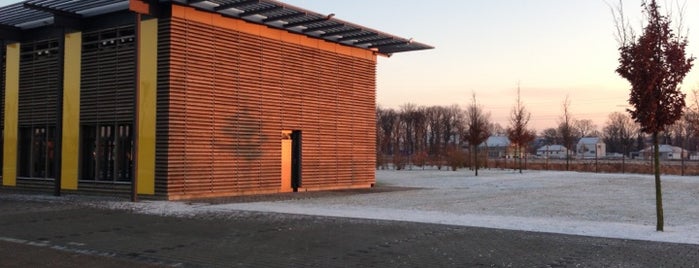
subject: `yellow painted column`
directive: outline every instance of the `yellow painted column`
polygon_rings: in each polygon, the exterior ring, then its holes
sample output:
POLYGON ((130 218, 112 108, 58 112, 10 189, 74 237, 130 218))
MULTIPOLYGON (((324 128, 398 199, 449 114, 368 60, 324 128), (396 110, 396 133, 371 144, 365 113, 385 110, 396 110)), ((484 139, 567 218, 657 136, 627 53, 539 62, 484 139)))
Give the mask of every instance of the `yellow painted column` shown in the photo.
POLYGON ((5 106, 4 130, 3 158, 2 185, 7 186, 16 186, 17 166, 18 116, 18 105, 19 83, 20 55, 20 43, 14 43, 6 45, 6 55, 5 106))
POLYGON ((79 137, 80 129, 80 93, 82 33, 78 32, 76 33, 70 33, 65 36, 63 94, 63 124, 61 175, 61 189, 77 190, 78 186, 79 150, 80 141, 79 137))
POLYGON ((155 194, 155 160, 156 124, 157 70, 158 19, 149 19, 140 22, 139 49, 139 57, 138 61, 139 67, 139 84, 137 109, 138 113, 136 142, 137 150, 136 176, 137 180, 137 194, 155 194))

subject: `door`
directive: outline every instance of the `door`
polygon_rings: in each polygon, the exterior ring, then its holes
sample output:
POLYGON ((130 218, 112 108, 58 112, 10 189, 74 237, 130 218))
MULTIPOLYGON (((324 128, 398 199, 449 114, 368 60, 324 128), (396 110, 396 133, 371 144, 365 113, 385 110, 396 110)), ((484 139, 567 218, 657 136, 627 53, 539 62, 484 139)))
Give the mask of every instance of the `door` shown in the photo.
POLYGON ((299 187, 301 187, 301 131, 295 130, 287 130, 282 131, 281 144, 281 185, 280 192, 297 192, 299 187))
POLYGON ((292 134, 292 131, 282 131, 281 147, 281 187, 280 192, 290 192, 293 190, 291 181, 292 173, 292 142, 291 138, 292 134))
POLYGON ((291 133, 291 169, 291 186, 296 193, 302 185, 302 134, 300 130, 296 130, 291 133))

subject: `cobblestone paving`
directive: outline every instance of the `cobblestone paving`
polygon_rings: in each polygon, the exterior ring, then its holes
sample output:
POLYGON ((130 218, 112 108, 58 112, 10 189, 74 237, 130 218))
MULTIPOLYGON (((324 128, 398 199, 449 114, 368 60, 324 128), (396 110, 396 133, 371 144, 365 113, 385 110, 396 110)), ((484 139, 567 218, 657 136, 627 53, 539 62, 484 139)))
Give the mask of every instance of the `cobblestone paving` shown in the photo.
POLYGON ((403 222, 351 219, 266 213, 238 212, 222 214, 204 214, 191 218, 166 217, 135 214, 125 211, 99 209, 80 206, 74 202, 54 201, 35 201, 4 199, 0 197, 0 266, 9 267, 48 266, 57 267, 84 266, 122 267, 127 264, 132 267, 172 266, 187 267, 699 267, 699 245, 690 245, 587 237, 403 222))

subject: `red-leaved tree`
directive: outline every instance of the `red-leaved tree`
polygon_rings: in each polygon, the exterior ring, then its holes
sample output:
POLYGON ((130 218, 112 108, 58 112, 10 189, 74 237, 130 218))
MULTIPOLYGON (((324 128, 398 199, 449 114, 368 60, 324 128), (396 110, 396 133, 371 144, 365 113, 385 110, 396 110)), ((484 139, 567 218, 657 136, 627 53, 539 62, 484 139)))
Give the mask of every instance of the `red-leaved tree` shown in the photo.
POLYGON ((679 33, 675 33, 671 27, 671 19, 666 15, 661 14, 660 9, 655 0, 641 4, 647 21, 640 36, 636 37, 623 17, 623 11, 620 4, 617 26, 619 35, 620 51, 619 65, 616 71, 619 75, 629 81, 631 88, 629 103, 633 106, 628 111, 633 119, 641 125, 641 131, 652 135, 653 144, 656 199, 657 231, 662 231, 664 226, 660 172, 658 134, 681 118, 685 105, 685 95, 681 92, 679 85, 692 67, 694 57, 686 57, 687 38, 679 33))

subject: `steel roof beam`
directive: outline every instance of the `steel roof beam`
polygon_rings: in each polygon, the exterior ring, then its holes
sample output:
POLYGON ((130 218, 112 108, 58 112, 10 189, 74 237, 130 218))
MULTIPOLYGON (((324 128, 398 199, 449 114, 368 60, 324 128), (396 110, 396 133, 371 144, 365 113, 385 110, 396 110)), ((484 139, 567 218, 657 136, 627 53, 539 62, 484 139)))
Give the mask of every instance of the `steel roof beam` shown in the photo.
POLYGON ((343 41, 356 40, 365 38, 373 36, 378 36, 378 34, 373 32, 367 32, 367 33, 351 36, 345 36, 341 38, 337 39, 337 41, 341 42, 343 41))
POLYGON ((49 13, 56 15, 67 17, 81 18, 82 17, 78 14, 61 10, 56 9, 36 4, 29 2, 27 2, 22 5, 26 8, 41 11, 49 13))
POLYGON ((263 13, 274 11, 281 10, 285 9, 281 6, 271 6, 269 7, 263 8, 255 10, 245 11, 241 13, 237 14, 241 17, 251 16, 261 14, 265 14, 263 13))
POLYGON ((235 8, 253 4, 257 4, 260 3, 260 0, 245 0, 240 2, 234 3, 230 3, 219 5, 220 6, 214 8, 214 10, 218 11, 227 9, 231 8, 235 8))
POLYGON ((295 22, 291 23, 284 24, 283 27, 286 28, 292 28, 294 27, 306 25, 318 22, 320 22, 328 20, 327 16, 322 18, 319 18, 302 21, 295 22))
POLYGON ((411 44, 408 42, 404 41, 400 41, 398 42, 392 42, 380 44, 373 44, 368 48, 377 48, 379 49, 389 47, 393 47, 408 46, 411 44))
POLYGON ((49 13, 53 15, 54 21, 54 25, 60 27, 76 30, 82 30, 81 16, 78 14, 44 6, 37 4, 33 2, 27 2, 22 5, 26 8, 40 11, 49 13))
POLYGON ((427 49, 431 49, 434 47, 423 44, 414 42, 406 42, 404 43, 379 45, 375 47, 380 53, 389 54, 393 53, 409 51, 427 49))
POLYGON ((343 36, 348 34, 352 34, 361 32, 364 30, 357 28, 353 28, 355 29, 349 29, 340 31, 332 32, 327 32, 323 34, 319 35, 322 37, 339 36, 343 36))
POLYGON ((288 19, 296 18, 305 16, 308 14, 299 12, 300 13, 284 14, 286 15, 272 16, 268 17, 262 21, 266 23, 288 19))
POLYGON ((395 39, 391 37, 383 37, 379 38, 371 39, 359 41, 352 43, 355 45, 359 45, 372 43, 372 44, 380 42, 389 41, 395 39))
POLYGON ((303 32, 306 33, 318 31, 328 30, 330 29, 339 28, 344 26, 344 24, 339 24, 340 23, 336 24, 328 25, 323 26, 311 27, 304 29, 303 32))

